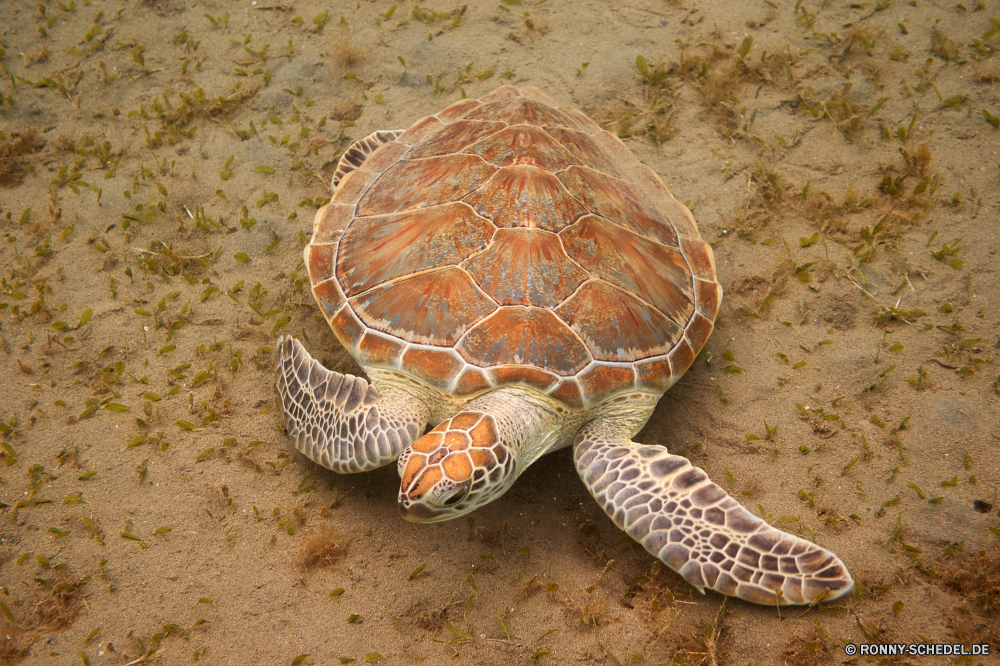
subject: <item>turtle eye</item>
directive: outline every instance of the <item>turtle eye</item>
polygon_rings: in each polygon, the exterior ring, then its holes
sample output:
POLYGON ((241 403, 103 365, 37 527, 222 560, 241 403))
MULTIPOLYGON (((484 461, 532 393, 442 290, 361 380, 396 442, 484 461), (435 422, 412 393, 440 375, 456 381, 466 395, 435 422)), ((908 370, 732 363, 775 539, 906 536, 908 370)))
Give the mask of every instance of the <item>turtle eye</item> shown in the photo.
POLYGON ((468 492, 468 487, 463 485, 456 488, 448 495, 445 496, 441 499, 441 503, 446 506, 453 506, 465 498, 468 492))

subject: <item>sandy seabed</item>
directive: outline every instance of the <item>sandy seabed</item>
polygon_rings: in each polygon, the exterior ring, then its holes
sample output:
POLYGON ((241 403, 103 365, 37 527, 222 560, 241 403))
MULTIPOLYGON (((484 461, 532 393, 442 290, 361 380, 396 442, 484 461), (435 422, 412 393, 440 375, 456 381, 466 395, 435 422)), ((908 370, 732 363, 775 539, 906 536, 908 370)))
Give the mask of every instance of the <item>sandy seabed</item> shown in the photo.
MULTIPOLYGON (((0 248, 0 460, 0 662, 15 664, 329 664, 333 663, 438 664, 840 664, 848 643, 958 643, 1000 651, 1000 574, 997 235, 1000 175, 998 2, 720 2, 491 1, 455 6, 378 2, 7 2, 0 3, 0 209, 5 239, 0 248), (343 477, 309 464, 282 434, 274 405, 271 351, 278 333, 301 335, 326 365, 360 373, 334 339, 309 295, 301 253, 341 151, 373 130, 402 128, 464 96, 478 97, 505 83, 537 86, 558 102, 579 108, 618 136, 691 208, 714 252, 726 297, 706 353, 665 397, 640 437, 687 455, 758 516, 838 553, 856 576, 856 594, 820 609, 770 608, 698 593, 617 530, 589 497, 566 449, 541 459, 504 497, 466 519, 422 527, 398 517, 396 469, 343 477)), ((859 657, 852 664, 996 664, 995 657, 859 657)))

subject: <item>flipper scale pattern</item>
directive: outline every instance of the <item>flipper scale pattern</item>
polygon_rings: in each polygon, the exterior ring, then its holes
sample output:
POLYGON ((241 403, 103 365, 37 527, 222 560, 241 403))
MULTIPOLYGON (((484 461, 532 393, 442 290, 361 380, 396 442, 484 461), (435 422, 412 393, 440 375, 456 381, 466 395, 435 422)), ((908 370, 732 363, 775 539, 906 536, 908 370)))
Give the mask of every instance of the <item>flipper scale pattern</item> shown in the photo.
POLYGON ((772 605, 805 604, 821 600, 830 601, 850 592, 854 583, 845 565, 829 550, 777 529, 749 512, 686 459, 672 454, 662 447, 638 445, 618 435, 610 419, 598 419, 581 429, 574 448, 577 471, 595 499, 616 524, 650 552, 700 590, 707 588, 756 603, 772 605))
POLYGON ((278 339, 276 355, 276 381, 281 409, 288 434, 294 441, 297 449, 316 463, 339 473, 368 471, 394 462, 404 448, 420 434, 428 419, 428 410, 421 402, 402 392, 389 390, 383 395, 365 379, 328 370, 310 356, 301 344, 291 336, 278 339))

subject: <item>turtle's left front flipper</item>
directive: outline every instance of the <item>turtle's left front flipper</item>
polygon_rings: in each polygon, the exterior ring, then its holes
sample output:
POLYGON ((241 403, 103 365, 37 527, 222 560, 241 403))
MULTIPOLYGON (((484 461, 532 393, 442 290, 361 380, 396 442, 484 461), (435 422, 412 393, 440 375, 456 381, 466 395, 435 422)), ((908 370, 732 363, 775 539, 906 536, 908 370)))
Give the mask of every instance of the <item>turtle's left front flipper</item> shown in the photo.
POLYGON ((817 600, 830 601, 849 593, 854 582, 843 562, 829 550, 777 529, 754 516, 708 478, 706 473, 681 456, 671 455, 664 447, 637 445, 614 431, 615 419, 606 416, 586 425, 577 437, 574 454, 576 469, 590 492, 618 526, 698 589, 708 588, 760 604, 807 604, 817 600))
POLYGON ((282 411, 288 435, 294 440, 297 449, 316 463, 340 473, 369 471, 395 461, 405 447, 421 435, 429 417, 429 410, 421 401, 400 390, 388 390, 382 394, 364 379, 328 370, 312 357, 298 341, 290 336, 278 339, 276 354, 276 382, 282 411))

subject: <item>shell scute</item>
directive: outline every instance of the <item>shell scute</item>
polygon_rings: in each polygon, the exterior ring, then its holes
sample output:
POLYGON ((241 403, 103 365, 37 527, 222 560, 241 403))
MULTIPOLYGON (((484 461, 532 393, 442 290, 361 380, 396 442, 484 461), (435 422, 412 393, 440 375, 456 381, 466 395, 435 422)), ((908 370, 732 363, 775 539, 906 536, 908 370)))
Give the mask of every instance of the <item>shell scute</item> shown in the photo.
POLYGON ((550 372, 534 367, 523 365, 506 365, 492 368, 490 372, 496 384, 512 384, 519 383, 528 385, 544 391, 555 385, 558 381, 558 377, 550 372))
POLYGON ((328 279, 334 275, 334 262, 336 257, 337 247, 334 243, 327 243, 321 244, 315 243, 307 246, 304 255, 305 262, 310 276, 310 280, 314 285, 328 279))
POLYGON ((570 261, 556 235, 542 230, 518 228, 514 229, 498 229, 487 250, 471 259, 466 267, 483 289, 501 305, 526 305, 550 308, 565 300, 578 286, 588 278, 588 274, 570 261))
POLYGON ((695 359, 696 353, 687 339, 682 338, 679 343, 675 345, 668 355, 670 362, 672 372, 676 377, 680 377, 688 369, 695 359))
POLYGON ((576 109, 571 107, 563 107, 562 111, 573 120, 575 121, 577 127, 589 134, 602 132, 601 128, 591 119, 583 113, 576 109))
POLYGON ((583 399, 581 389, 579 383, 574 379, 564 379, 548 394, 553 398, 572 408, 579 409, 583 407, 583 399))
POLYGON ((636 383, 639 387, 657 392, 664 392, 673 384, 674 379, 669 361, 665 356, 636 363, 635 367, 637 375, 636 383))
POLYGON ((327 320, 331 320, 346 302, 346 298, 335 279, 328 279, 321 282, 314 282, 312 290, 315 298, 327 320))
POLYGON ((575 374, 590 361, 590 355, 584 343, 557 317, 549 310, 531 307, 502 307, 496 313, 472 327, 457 346, 457 350, 468 362, 481 366, 508 365, 530 365, 564 375, 575 374))
POLYGON ((379 334, 372 330, 366 331, 358 345, 358 353, 359 361, 367 365, 379 365, 388 366, 393 365, 397 362, 405 347, 402 343, 395 338, 379 334))
POLYGON ((528 165, 555 172, 577 162, 577 158, 558 141, 540 128, 529 125, 516 125, 507 128, 465 149, 466 152, 478 155, 491 164, 499 168, 515 165, 528 165))
POLYGON ((687 327, 685 335, 693 349, 696 353, 701 350, 711 333, 714 326, 713 321, 707 318, 699 312, 695 312, 692 317, 687 327))
POLYGON ((496 309, 496 304, 476 286, 468 273, 455 266, 403 278, 391 284, 379 286, 347 301, 366 325, 407 341, 422 344, 453 346, 466 328, 496 309))
POLYGON ((684 256, 678 250, 629 231, 596 216, 588 216, 560 233, 569 255, 595 276, 639 297, 654 306, 679 326, 683 326, 694 310, 694 298, 691 274, 684 256))
POLYGON ((397 140, 388 142, 382 145, 378 148, 366 159, 362 165, 362 169, 376 174, 380 173, 400 160, 407 151, 410 150, 410 146, 397 140))
POLYGON ((700 241, 698 229, 693 217, 688 208, 682 203, 673 197, 660 178, 647 165, 639 164, 630 171, 630 179, 643 189, 651 200, 655 202, 677 234, 683 239, 695 238, 700 241))
POLYGON ((458 154, 414 160, 402 160, 383 172, 359 202, 357 214, 361 216, 381 215, 458 200, 476 189, 494 173, 495 169, 477 156, 458 154))
POLYGON ((534 227, 557 232, 589 211, 570 194, 556 176, 542 169, 532 166, 513 166, 499 170, 478 190, 464 198, 481 215, 491 220, 497 227, 534 227))
POLYGON ((330 243, 340 238, 343 231, 354 218, 355 205, 330 203, 319 210, 314 219, 312 244, 319 244, 330 243))
POLYGON ((620 161, 615 159, 597 140, 587 133, 565 128, 549 128, 547 132, 574 156, 573 164, 585 165, 616 177, 623 177, 625 173, 620 161))
POLYGON ((613 366, 597 364, 580 375, 578 380, 582 389, 589 400, 593 402, 599 402, 611 395, 632 388, 635 380, 635 370, 630 366, 613 366))
POLYGON ((464 99, 456 102, 450 105, 440 112, 434 115, 444 123, 453 122, 459 119, 473 109, 482 105, 481 101, 474 99, 464 99))
POLYGON ((634 296, 605 282, 593 280, 586 283, 569 299, 557 308, 556 312, 587 344, 595 359, 616 362, 631 362, 655 355, 666 354, 683 333, 677 324, 634 296))
POLYGON ((358 169, 347 173, 338 186, 335 194, 333 198, 333 203, 340 204, 355 204, 365 193, 378 174, 365 170, 358 169))
POLYGON ((453 391, 454 395, 462 396, 480 392, 489 388, 490 384, 482 370, 468 365, 462 372, 455 384, 453 391))
POLYGON ((715 280, 715 269, 714 258, 710 246, 699 238, 682 238, 681 247, 695 276, 705 280, 715 280))
POLYGON ((414 145, 430 134, 440 129, 445 123, 433 116, 427 116, 414 123, 403 134, 397 138, 397 141, 410 146, 414 145))
POLYGON ((420 378, 432 385, 443 389, 448 387, 464 366, 463 362, 456 358, 453 352, 421 348, 411 348, 406 351, 402 358, 402 366, 420 378))
POLYGON ((490 120, 503 121, 510 125, 519 124, 528 124, 538 126, 569 127, 575 129, 587 131, 588 127, 576 118, 549 104, 523 97, 511 98, 488 102, 466 114, 465 119, 490 120))
POLYGON ((591 134, 591 138, 607 153, 614 164, 624 172, 628 170, 630 165, 634 165, 639 163, 638 159, 624 143, 618 137, 611 133, 606 131, 602 131, 591 134))
POLYGON ((456 202, 400 214, 357 219, 345 233, 339 245, 338 277, 346 293, 351 296, 409 274, 457 264, 488 244, 495 228, 489 221, 477 216, 471 207, 464 203, 456 202))
POLYGON ((720 285, 714 281, 695 279, 695 288, 698 310, 707 317, 714 321, 719 308, 722 295, 722 290, 720 285))
POLYGON ((467 147, 483 138, 501 131, 506 126, 503 122, 471 120, 465 119, 444 126, 425 138, 418 144, 413 147, 407 155, 407 159, 415 159, 456 153, 463 152, 467 147))
POLYGON ((505 85, 495 89, 486 95, 482 97, 479 101, 484 104, 491 102, 510 99, 514 99, 525 96, 529 89, 541 94, 537 88, 533 87, 528 87, 520 88, 510 85, 505 85))
POLYGON ((559 178, 568 189, 578 194, 589 210, 637 234, 648 237, 673 247, 678 247, 677 233, 671 225, 664 212, 654 205, 639 187, 623 179, 616 178, 588 168, 573 166, 560 173, 559 178))
POLYGON ((366 327, 364 325, 355 314, 350 307, 343 306, 330 319, 330 326, 341 342, 347 349, 354 351, 358 342, 366 331, 366 327))

